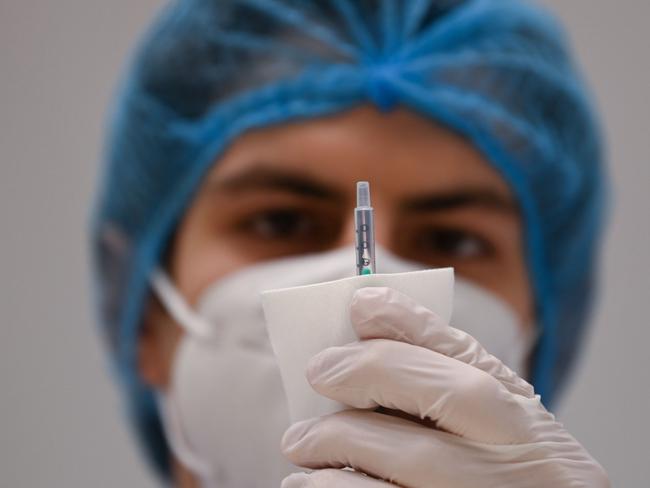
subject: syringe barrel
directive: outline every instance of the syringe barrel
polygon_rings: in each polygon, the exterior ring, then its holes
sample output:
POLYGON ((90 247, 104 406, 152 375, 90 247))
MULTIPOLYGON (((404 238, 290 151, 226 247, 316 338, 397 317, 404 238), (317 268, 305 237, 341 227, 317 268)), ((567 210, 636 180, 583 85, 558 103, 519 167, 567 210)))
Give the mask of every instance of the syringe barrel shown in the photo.
POLYGON ((357 275, 363 274, 364 269, 369 269, 374 275, 375 271, 375 254, 374 231, 374 217, 372 207, 355 208, 355 231, 356 259, 357 275))

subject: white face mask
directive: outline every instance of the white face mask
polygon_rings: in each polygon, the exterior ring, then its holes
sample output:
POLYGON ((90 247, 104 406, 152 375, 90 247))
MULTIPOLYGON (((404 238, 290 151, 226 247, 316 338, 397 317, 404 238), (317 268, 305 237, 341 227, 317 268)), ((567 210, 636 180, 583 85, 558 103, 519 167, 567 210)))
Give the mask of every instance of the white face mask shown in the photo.
MULTIPOLYGON (((244 488, 279 486, 282 479, 297 469, 285 460, 280 451, 280 440, 289 423, 288 407, 279 371, 267 333, 259 293, 264 290, 304 285, 349 277, 355 273, 354 252, 350 247, 329 252, 280 259, 253 265, 219 280, 204 291, 195 310, 191 309, 162 272, 157 272, 153 278, 154 290, 170 314, 186 331, 176 352, 169 390, 158 395, 162 419, 172 450, 179 460, 200 479, 203 487, 244 488)), ((524 365, 531 345, 531 335, 518 322, 514 313, 498 298, 469 282, 456 278, 452 325, 470 333, 492 353, 520 374, 525 373, 524 365)), ((423 269, 423 265, 401 260, 380 247, 377 251, 379 268, 382 273, 395 273, 423 269)))

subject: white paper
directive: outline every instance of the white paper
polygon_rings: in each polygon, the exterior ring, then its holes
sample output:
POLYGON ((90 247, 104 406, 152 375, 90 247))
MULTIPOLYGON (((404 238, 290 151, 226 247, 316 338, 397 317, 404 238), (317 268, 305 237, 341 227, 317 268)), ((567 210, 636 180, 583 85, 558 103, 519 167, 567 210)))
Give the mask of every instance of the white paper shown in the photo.
POLYGON ((355 290, 365 287, 386 286, 402 292, 436 313, 449 323, 453 302, 453 269, 446 268, 402 273, 355 276, 335 281, 284 289, 264 291, 261 296, 267 328, 272 346, 277 359, 289 405, 289 411, 292 422, 339 411, 345 406, 317 394, 311 387, 305 377, 306 366, 311 357, 328 347, 343 345, 358 340, 352 328, 349 318, 349 306, 355 290))

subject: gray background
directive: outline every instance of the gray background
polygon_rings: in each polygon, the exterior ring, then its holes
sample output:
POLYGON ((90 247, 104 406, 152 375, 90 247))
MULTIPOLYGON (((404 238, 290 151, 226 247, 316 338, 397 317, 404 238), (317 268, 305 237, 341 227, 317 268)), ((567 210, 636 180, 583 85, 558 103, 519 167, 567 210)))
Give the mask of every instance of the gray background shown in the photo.
MULTIPOLYGON (((141 462, 120 414, 119 397, 109 378, 89 306, 85 226, 95 178, 105 110, 119 70, 135 38, 161 3, 153 0, 0 0, 0 212, 2 233, 0 259, 0 485, 8 487, 152 487, 156 484, 141 462)), ((593 332, 570 393, 558 413, 569 429, 608 470, 615 486, 628 487, 646 486, 650 475, 648 374, 650 241, 648 222, 650 79, 649 33, 650 3, 646 0, 555 0, 547 2, 564 18, 604 114, 609 140, 616 199, 606 246, 602 298, 593 332)))

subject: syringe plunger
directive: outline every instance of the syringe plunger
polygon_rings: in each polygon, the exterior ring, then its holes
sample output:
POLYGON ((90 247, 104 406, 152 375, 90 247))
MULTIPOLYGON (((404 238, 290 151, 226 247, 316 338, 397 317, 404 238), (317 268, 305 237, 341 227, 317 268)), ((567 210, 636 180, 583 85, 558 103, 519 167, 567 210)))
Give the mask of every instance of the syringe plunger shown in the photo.
POLYGON ((371 207, 370 196, 369 183, 366 181, 357 182, 357 207, 371 207))

